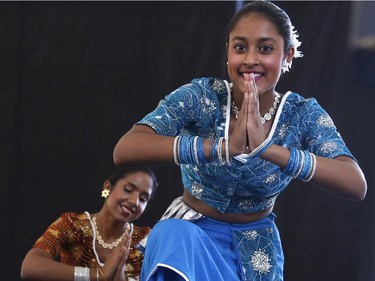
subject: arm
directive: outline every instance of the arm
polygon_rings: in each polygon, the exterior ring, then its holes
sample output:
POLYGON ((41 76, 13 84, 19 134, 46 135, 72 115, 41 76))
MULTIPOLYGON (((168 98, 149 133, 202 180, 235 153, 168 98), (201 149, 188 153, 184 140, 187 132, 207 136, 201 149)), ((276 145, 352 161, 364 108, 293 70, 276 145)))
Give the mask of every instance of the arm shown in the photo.
MULTIPOLYGON (((53 260, 50 254, 44 250, 36 248, 29 251, 25 257, 22 264, 21 269, 21 279, 24 280, 57 281, 69 281, 74 280, 74 267, 69 265, 62 264, 58 262, 53 260)), ((91 280, 95 280, 96 276, 91 272, 91 280)))
MULTIPOLYGON (((116 165, 152 164, 159 163, 171 163, 174 161, 173 156, 173 147, 174 139, 187 124, 197 122, 205 114, 201 100, 203 99, 203 91, 200 81, 194 82, 179 88, 168 95, 162 100, 154 111, 146 115, 137 125, 132 127, 118 142, 114 148, 113 157, 116 165)), ((206 157, 208 155, 209 147, 204 149, 206 157)))
MULTIPOLYGON (((21 268, 21 280, 46 281, 70 281, 74 280, 74 266, 61 263, 57 261, 53 260, 52 256, 46 251, 42 249, 34 248, 29 251, 23 261, 21 268)), ((124 244, 120 247, 115 248, 114 250, 108 258, 104 266, 99 274, 96 268, 90 268, 90 280, 97 280, 98 274, 100 275, 99 280, 104 281, 114 280, 118 281, 122 281, 126 280, 125 271, 125 263, 128 255, 130 242, 131 238, 128 236, 123 240, 124 244)))
MULTIPOLYGON (((72 239, 84 242, 85 238, 80 236, 79 231, 74 227, 75 223, 69 219, 69 214, 65 213, 49 226, 45 232, 34 245, 33 249, 30 250, 25 257, 21 267, 21 279, 26 280, 55 281, 74 280, 75 267, 72 265, 63 264, 55 258, 61 254, 61 248, 76 250, 79 245, 74 243, 74 247, 70 247, 72 239)), ((115 273, 121 265, 121 260, 126 259, 129 251, 129 244, 131 240, 131 235, 126 235, 121 246, 115 248, 106 259, 105 263, 101 271, 100 280, 105 281, 113 280, 115 273)), ((97 280, 97 274, 100 272, 95 268, 90 269, 90 280, 97 280)), ((87 264, 77 264, 77 266, 83 267, 87 267, 87 264)))
MULTIPOLYGON (((316 170, 314 175, 312 181, 325 189, 349 200, 360 201, 365 197, 367 190, 367 184, 363 172, 356 162, 351 158, 347 156, 340 156, 329 158, 316 156, 316 170)), ((243 132, 243 129, 238 129, 246 123, 247 132, 247 140, 251 151, 261 144, 267 138, 263 127, 260 122, 259 103, 257 91, 253 86, 250 76, 247 79, 247 93, 245 93, 241 113, 243 115, 238 117, 241 124, 238 124, 231 136, 230 150, 235 156, 239 152, 245 153, 243 148, 246 141, 246 137, 238 138, 238 131, 243 132), (232 144, 232 136, 235 141, 232 144)), ((290 153, 289 149, 273 144, 267 150, 260 155, 261 159, 267 160, 279 166, 283 171, 286 167, 290 157, 290 153)))
POLYGON ((143 164, 166 163, 173 161, 173 152, 172 152, 174 137, 157 135, 154 130, 147 126, 143 125, 137 125, 131 129, 119 140, 114 149, 113 157, 116 165, 132 165, 143 164))
MULTIPOLYGON (((360 201, 365 197, 367 189, 367 184, 363 173, 359 166, 352 158, 345 156, 340 156, 333 159, 317 156, 316 171, 311 181, 329 191, 349 200, 360 201)), ((285 168, 288 162, 290 153, 288 149, 275 145, 271 145, 261 156, 262 158, 280 166, 283 170, 285 168)))

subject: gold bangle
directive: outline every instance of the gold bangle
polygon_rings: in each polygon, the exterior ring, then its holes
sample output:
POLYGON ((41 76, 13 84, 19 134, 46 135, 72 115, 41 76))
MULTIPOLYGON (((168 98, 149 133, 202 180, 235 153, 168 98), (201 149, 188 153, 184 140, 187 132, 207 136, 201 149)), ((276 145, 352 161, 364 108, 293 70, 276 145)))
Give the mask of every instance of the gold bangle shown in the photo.
MULTIPOLYGON (((99 266, 97 269, 97 271, 99 274, 100 272, 100 274, 103 278, 102 281, 105 281, 103 272, 101 270, 99 266)), ((100 281, 100 279, 99 277, 98 279, 99 275, 98 273, 97 275, 97 281, 100 281)))

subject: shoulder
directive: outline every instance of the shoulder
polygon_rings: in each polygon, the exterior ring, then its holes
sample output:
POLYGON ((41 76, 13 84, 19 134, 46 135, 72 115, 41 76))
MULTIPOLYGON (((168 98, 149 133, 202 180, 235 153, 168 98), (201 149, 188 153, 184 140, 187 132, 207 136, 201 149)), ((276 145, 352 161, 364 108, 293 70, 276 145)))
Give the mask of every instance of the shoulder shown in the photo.
POLYGON ((213 77, 203 77, 201 78, 196 78, 191 81, 191 85, 201 88, 201 89, 213 91, 217 93, 227 92, 226 83, 225 85, 225 80, 213 77))
POLYGON ((290 103, 301 104, 299 105, 308 104, 313 104, 317 103, 317 101, 314 97, 306 98, 300 94, 295 92, 288 91, 284 96, 285 96, 287 102, 288 101, 290 103))
POLYGON ((151 228, 149 227, 144 227, 133 225, 132 242, 136 243, 135 244, 140 242, 143 238, 147 236, 151 230, 151 228))
POLYGON ((192 90, 195 92, 209 93, 212 92, 220 93, 228 91, 227 90, 225 82, 225 80, 213 77, 203 77, 199 78, 195 78, 188 83, 178 88, 176 91, 181 90, 192 90))
POLYGON ((67 224, 74 228, 83 229, 92 227, 91 226, 91 221, 89 216, 88 213, 87 213, 64 212, 59 218, 56 222, 64 224, 67 224))
POLYGON ((316 99, 312 97, 306 98, 299 94, 299 93, 288 91, 283 97, 282 101, 285 105, 284 106, 290 110, 294 108, 296 110, 308 110, 315 109, 319 108, 320 111, 321 107, 318 103, 316 99))
POLYGON ((66 219, 74 221, 75 220, 89 220, 88 213, 85 212, 85 213, 66 212, 62 214, 61 214, 60 218, 66 219))

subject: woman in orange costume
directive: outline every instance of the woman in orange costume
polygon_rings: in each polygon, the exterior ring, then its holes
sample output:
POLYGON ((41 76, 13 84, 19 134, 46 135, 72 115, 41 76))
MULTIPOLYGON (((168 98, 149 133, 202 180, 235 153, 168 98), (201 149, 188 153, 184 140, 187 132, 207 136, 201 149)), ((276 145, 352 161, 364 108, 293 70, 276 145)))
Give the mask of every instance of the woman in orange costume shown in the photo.
POLYGON ((86 280, 107 280, 139 280, 140 273, 143 257, 143 253, 139 249, 142 239, 150 232, 150 228, 134 226, 131 222, 137 219, 142 215, 153 192, 158 184, 154 174, 150 169, 141 167, 129 168, 118 167, 113 173, 103 184, 102 197, 106 198, 102 208, 99 212, 95 213, 86 212, 81 214, 70 212, 64 213, 56 221, 52 223, 27 254, 22 264, 21 273, 22 280, 46 280, 50 281, 65 280, 81 281, 86 280))

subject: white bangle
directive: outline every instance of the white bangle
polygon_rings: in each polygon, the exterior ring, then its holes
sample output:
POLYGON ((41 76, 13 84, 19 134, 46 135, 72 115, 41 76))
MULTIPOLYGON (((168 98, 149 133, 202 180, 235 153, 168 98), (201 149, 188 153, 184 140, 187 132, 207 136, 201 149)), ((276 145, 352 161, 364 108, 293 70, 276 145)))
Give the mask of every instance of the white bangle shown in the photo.
POLYGON ((226 161, 227 165, 231 165, 230 157, 229 152, 229 138, 227 138, 229 137, 225 138, 225 147, 226 161))
POLYGON ((74 281, 90 281, 90 268, 86 267, 81 267, 75 266, 74 269, 74 281))
POLYGON ((174 140, 173 147, 173 155, 174 161, 176 165, 180 165, 180 163, 178 159, 179 147, 180 136, 176 136, 174 140))

